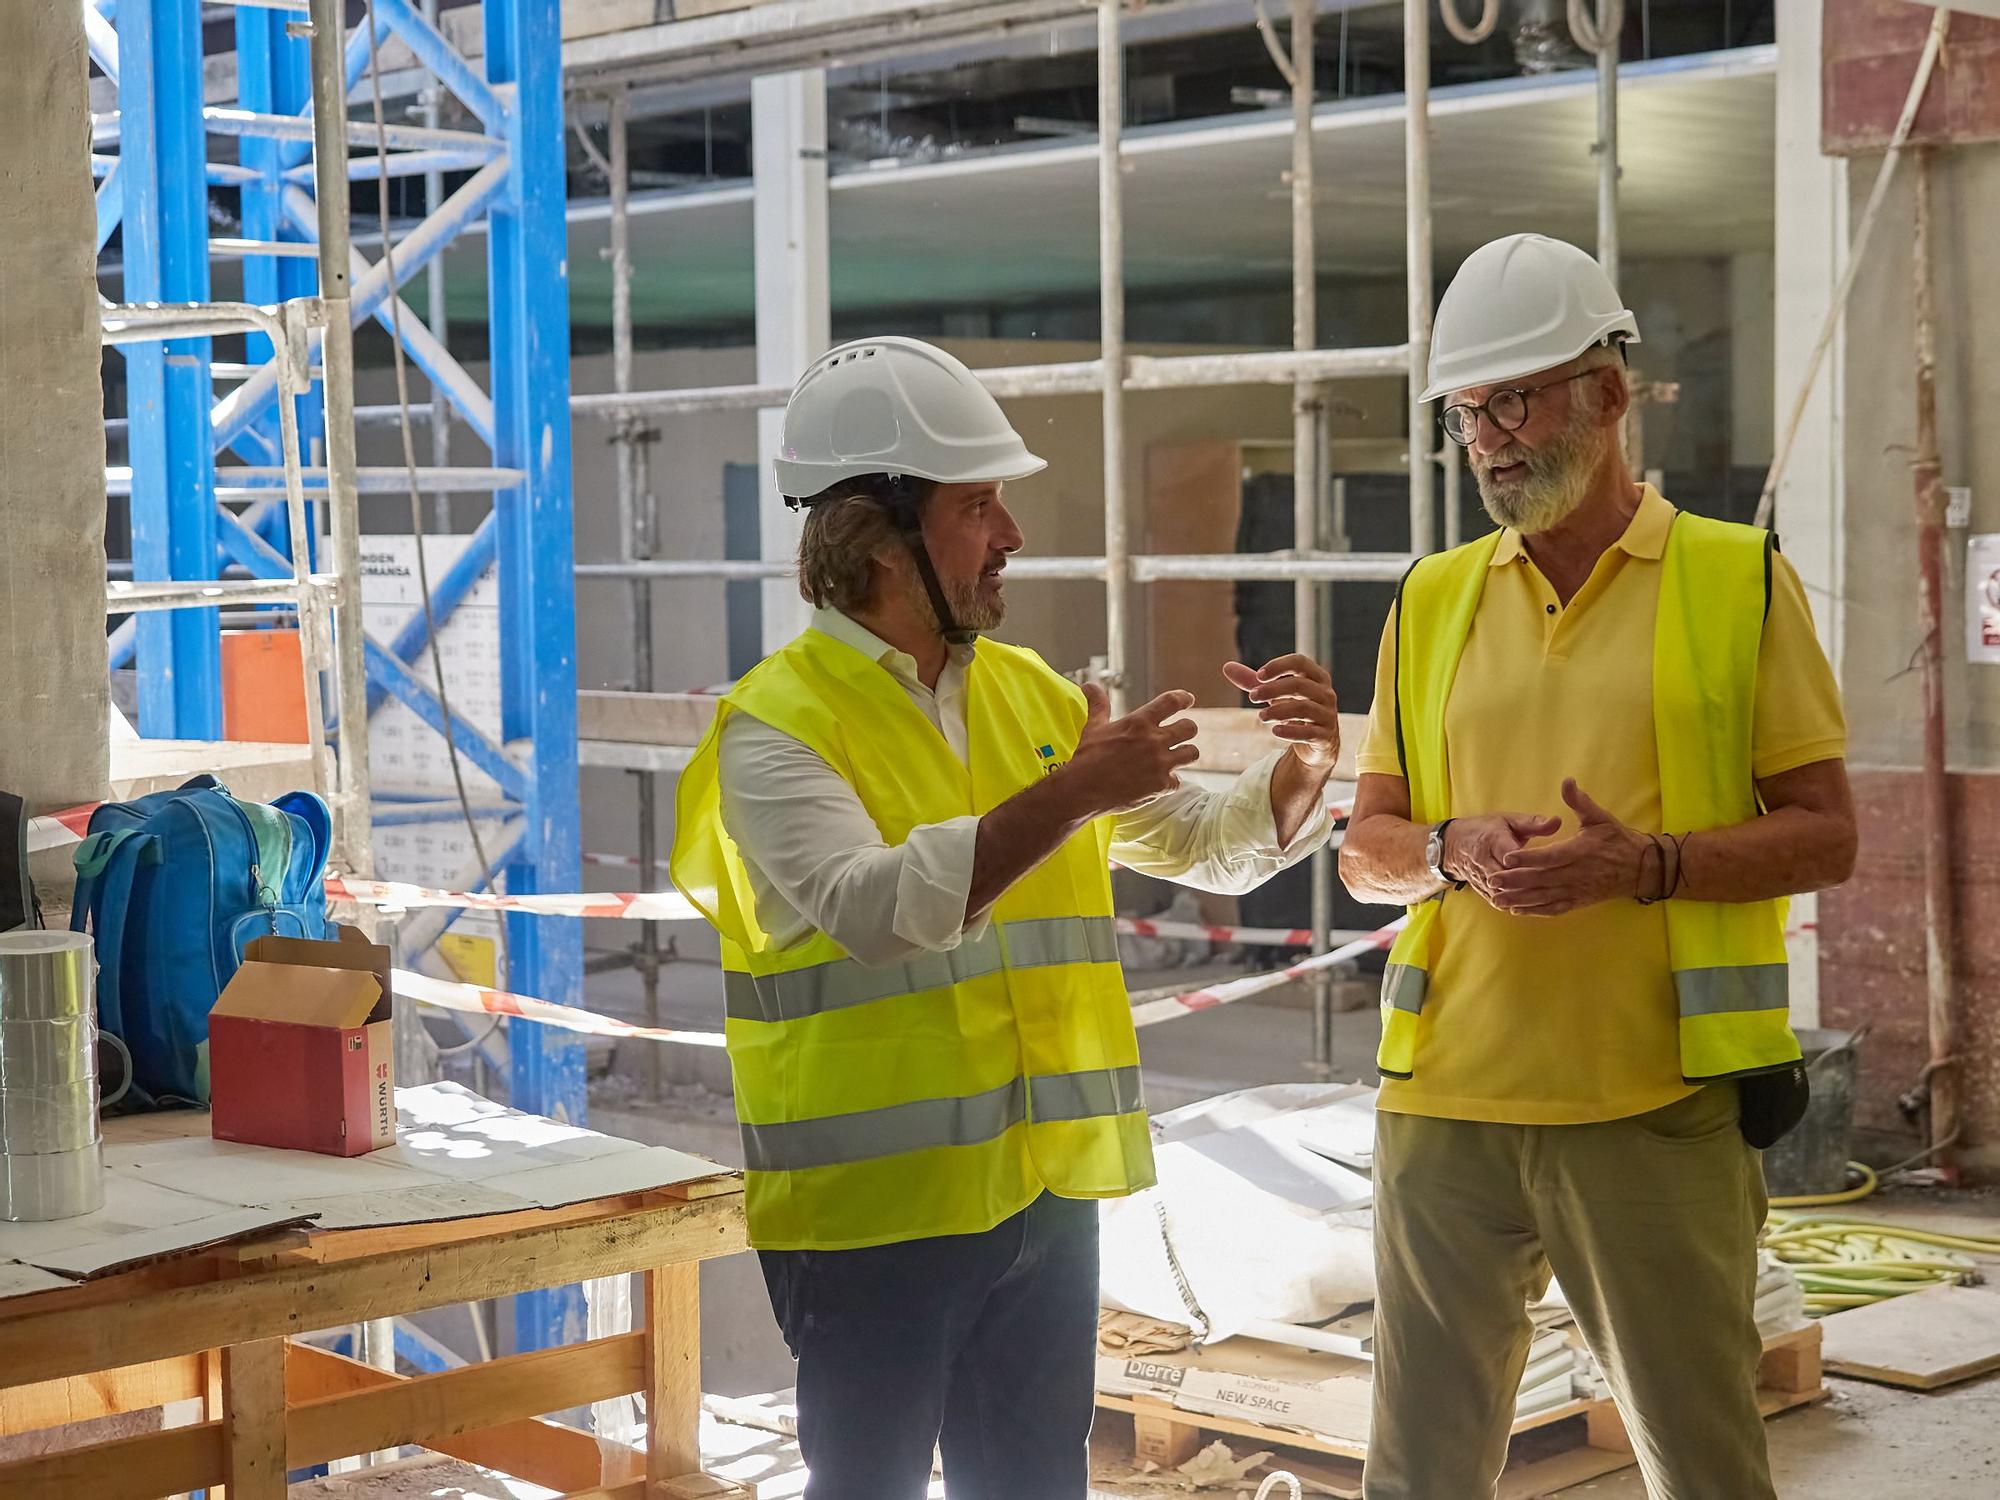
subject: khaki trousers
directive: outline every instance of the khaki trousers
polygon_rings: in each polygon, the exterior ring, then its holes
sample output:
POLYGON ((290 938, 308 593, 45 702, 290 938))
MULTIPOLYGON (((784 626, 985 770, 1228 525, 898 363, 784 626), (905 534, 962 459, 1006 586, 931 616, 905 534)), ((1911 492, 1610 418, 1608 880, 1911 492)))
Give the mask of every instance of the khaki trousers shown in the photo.
POLYGON ((1652 1500, 1773 1500, 1755 1387, 1760 1345, 1754 1322, 1757 1235, 1767 1209, 1760 1159, 1737 1133, 1738 1090, 1724 1083, 1637 1118, 1585 1125, 1515 1126, 1380 1112, 1374 1161, 1377 1299, 1373 1420, 1364 1485, 1366 1500, 1489 1500, 1494 1495, 1531 1335, 1525 1305, 1542 1295, 1552 1269, 1625 1419, 1652 1500))

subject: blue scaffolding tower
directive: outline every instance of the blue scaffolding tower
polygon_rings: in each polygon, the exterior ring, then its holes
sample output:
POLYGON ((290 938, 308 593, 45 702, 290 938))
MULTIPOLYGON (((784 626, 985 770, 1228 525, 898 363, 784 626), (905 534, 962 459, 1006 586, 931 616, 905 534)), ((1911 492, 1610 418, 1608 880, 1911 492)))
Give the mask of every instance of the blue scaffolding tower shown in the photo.
MULTIPOLYGON (((418 470, 423 489, 490 488, 495 505, 433 592, 440 626, 491 568, 498 570, 502 723, 498 744, 453 712, 459 751, 498 782, 520 831, 494 859, 509 892, 572 891, 580 885, 564 167, 559 0, 485 0, 483 65, 466 60, 407 0, 372 0, 380 42, 399 41, 482 126, 476 131, 387 126, 384 158, 372 123, 349 124, 351 182, 442 171, 471 174, 424 222, 397 237, 393 270, 357 251, 351 255, 351 322, 400 323, 404 353, 491 453, 487 469, 418 470), (406 307, 394 321, 389 300, 467 228, 485 224, 491 391, 483 390, 406 307)), ((93 122, 99 251, 120 234, 126 303, 209 301, 214 258, 241 258, 245 301, 266 304, 319 294, 308 0, 236 0, 237 100, 228 106, 206 102, 199 0, 71 0, 83 4, 92 63, 118 88, 118 113, 93 122), (239 193, 241 237, 212 237, 211 187, 239 193), (234 140, 236 161, 209 159, 215 141, 234 140)), ((250 336, 242 365, 217 367, 208 337, 125 346, 132 575, 136 581, 292 577, 278 433, 276 368, 268 338, 250 336)), ((113 666, 137 664, 141 735, 209 741, 222 738, 220 611, 211 608, 136 614, 112 633, 113 666)), ((510 1035, 510 1098, 515 1107, 578 1123, 586 1112, 582 1040, 549 1027, 516 1027, 510 1035)), ((564 1004, 582 1000, 581 922, 509 915, 509 988, 564 1004)), ((392 699, 441 732, 446 710, 418 675, 431 634, 421 608, 388 639, 365 642, 369 711, 392 699)), ((517 1297, 515 1340, 522 1349, 575 1341, 586 1333, 580 1288, 517 1297)), ((353 91, 371 65, 367 15, 344 40, 344 84, 353 91)), ((297 404, 304 436, 325 433, 318 386, 297 404)), ((359 489, 402 493, 405 472, 359 470, 359 489)), ((386 819, 460 814, 383 806, 386 819)), ((326 495, 327 470, 307 469, 308 495, 326 495)), ((338 17, 346 7, 316 3, 311 14, 338 17)))

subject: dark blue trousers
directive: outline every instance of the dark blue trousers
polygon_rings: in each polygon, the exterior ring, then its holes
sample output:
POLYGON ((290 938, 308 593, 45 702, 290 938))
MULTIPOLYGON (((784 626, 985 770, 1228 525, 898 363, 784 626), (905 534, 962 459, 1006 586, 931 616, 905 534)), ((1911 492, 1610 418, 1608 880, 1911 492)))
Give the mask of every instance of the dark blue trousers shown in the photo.
POLYGON ((799 1364, 797 1397, 801 1448, 809 1473, 805 1500, 923 1500, 931 1476, 934 1447, 941 1447, 948 1500, 1083 1500, 1087 1490, 1087 1441, 1092 1419, 1098 1282, 1097 1205, 1045 1194, 1025 1210, 983 1234, 932 1238, 858 1250, 759 1252, 778 1323, 799 1364))

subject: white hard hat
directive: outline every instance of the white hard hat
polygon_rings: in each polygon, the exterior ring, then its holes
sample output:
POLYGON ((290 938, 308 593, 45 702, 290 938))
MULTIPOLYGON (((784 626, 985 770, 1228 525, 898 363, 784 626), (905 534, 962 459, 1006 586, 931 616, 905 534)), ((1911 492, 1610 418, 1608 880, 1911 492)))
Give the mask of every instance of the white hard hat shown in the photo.
POLYGON ((1516 234, 1487 243, 1465 259, 1440 303, 1435 322, 1427 386, 1420 399, 1427 401, 1449 393, 1518 378, 1562 364, 1604 341, 1640 342, 1636 320, 1597 261, 1572 244, 1535 234, 1516 234))
POLYGON ((884 336, 845 343, 817 359, 798 380, 785 410, 782 448, 773 465, 779 491, 787 497, 807 498, 844 479, 879 473, 909 475, 952 484, 1020 479, 1046 468, 1045 461, 1029 452, 990 393, 961 361, 937 347, 911 338, 884 336))

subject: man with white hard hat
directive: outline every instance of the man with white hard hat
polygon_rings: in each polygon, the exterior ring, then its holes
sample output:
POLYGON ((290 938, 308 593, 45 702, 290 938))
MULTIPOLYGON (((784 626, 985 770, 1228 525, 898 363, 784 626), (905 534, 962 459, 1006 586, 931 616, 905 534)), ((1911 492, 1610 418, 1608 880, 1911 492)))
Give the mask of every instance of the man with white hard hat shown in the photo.
POLYGON ((1180 785, 1177 772, 1195 758, 1188 692, 1168 692, 1115 720, 1100 687, 1078 688, 1029 651, 981 637, 1004 618, 1004 568, 1023 543, 1002 488, 1043 468, 969 369, 942 349, 887 336, 843 345, 813 363, 792 393, 776 468, 780 491, 807 511, 798 555, 801 593, 816 606, 811 627, 737 683, 680 783, 673 880, 722 934, 729 1050, 746 1162, 746 1213, 780 1325, 798 1361, 799 1429, 811 1500, 912 1500, 927 1493, 938 1446, 952 1500, 1083 1500, 1098 1300, 1096 1201, 1154 1183, 1137 1043, 1116 944, 1108 862, 1217 892, 1247 890, 1326 841, 1325 782, 1339 755, 1339 719, 1328 673, 1302 656, 1222 668, 1284 744, 1223 794, 1180 785))
POLYGON ((1342 873, 1356 896, 1410 909, 1384 976, 1375 1198, 1377 1279, 1374 1404, 1365 1490, 1371 1500, 1466 1500, 1495 1493, 1532 1335, 1527 1309, 1554 1277, 1617 1399, 1654 1500, 1753 1500, 1773 1494, 1755 1392, 1757 1237, 1767 1207, 1758 1152, 1797 1121, 1807 1086, 1788 1016, 1784 898, 1843 882, 1856 854, 1841 705, 1798 579, 1767 533, 1682 512, 1629 476, 1619 426, 1631 400, 1622 352, 1639 328, 1601 268, 1578 248, 1538 235, 1511 235, 1469 256, 1439 306, 1426 399, 1443 398, 1445 434, 1465 447, 1495 532, 1412 567, 1387 626, 1342 873))

